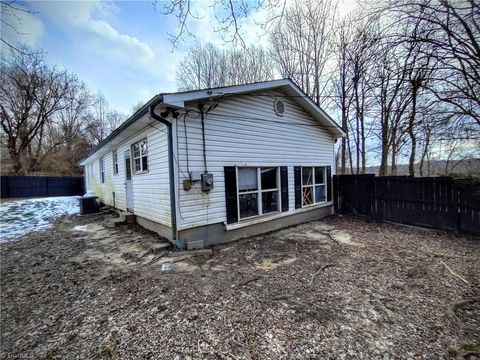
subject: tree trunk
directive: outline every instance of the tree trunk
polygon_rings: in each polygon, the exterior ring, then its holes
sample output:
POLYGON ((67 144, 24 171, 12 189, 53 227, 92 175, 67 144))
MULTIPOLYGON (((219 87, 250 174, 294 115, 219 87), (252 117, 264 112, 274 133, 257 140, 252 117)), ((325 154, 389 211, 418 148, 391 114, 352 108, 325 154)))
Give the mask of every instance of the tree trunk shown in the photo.
POLYGON ((412 110, 409 119, 408 133, 410 138, 411 144, 411 150, 409 160, 409 175, 413 177, 415 176, 415 171, 414 164, 415 166, 416 146, 416 138, 414 130, 414 126, 416 110, 416 105, 417 99, 418 87, 414 81, 412 88, 412 110))
POLYGON ((397 175, 397 166, 396 162, 397 150, 397 146, 396 142, 395 133, 393 136, 392 143, 391 162, 391 168, 390 175, 395 176, 397 175))
POLYGON ((359 109, 358 88, 358 80, 359 79, 355 78, 353 79, 354 83, 355 102, 356 114, 355 112, 356 118, 356 135, 357 133, 356 140, 356 174, 360 174, 360 128, 359 109))
POLYGON ((15 175, 24 175, 25 172, 23 166, 22 162, 22 158, 21 154, 17 152, 10 149, 10 155, 13 167, 13 171, 15 175))
POLYGON ((348 129, 348 125, 346 113, 346 102, 345 97, 343 97, 342 102, 342 128, 346 135, 345 137, 342 137, 341 152, 341 167, 340 172, 343 176, 346 172, 346 165, 347 151, 348 129))
POLYGON ((387 175, 388 165, 388 151, 389 147, 388 142, 388 117, 385 112, 382 108, 381 115, 382 118, 381 121, 382 126, 381 131, 381 163, 379 171, 379 175, 381 176, 385 176, 387 175))
POLYGON ((348 155, 350 167, 350 174, 354 174, 354 168, 353 163, 352 152, 350 144, 350 140, 348 139, 347 143, 348 155))
POLYGON ((365 131, 364 110, 364 101, 365 92, 362 91, 362 99, 361 104, 359 109, 360 113, 361 139, 361 173, 365 175, 366 161, 366 157, 365 136, 365 131))
MULTIPOLYGON (((420 176, 425 176, 424 171, 425 160, 427 156, 430 140, 430 130, 428 129, 427 128, 425 136, 425 140, 421 158, 420 163, 420 176)), ((429 172, 427 176, 431 175, 429 174, 429 172)))

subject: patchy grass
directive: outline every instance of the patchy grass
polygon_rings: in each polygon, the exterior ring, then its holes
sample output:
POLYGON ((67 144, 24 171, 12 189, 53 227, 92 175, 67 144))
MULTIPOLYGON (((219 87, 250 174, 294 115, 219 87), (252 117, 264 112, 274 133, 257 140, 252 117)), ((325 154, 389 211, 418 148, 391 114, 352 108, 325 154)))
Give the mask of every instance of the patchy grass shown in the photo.
POLYGON ((113 228, 103 226, 104 214, 87 217, 67 216, 55 222, 53 230, 28 234, 18 241, 1 245, 1 329, 2 357, 29 356, 36 358, 112 358, 116 359, 159 358, 238 359, 373 358, 472 358, 479 356, 480 322, 480 239, 447 233, 421 230, 382 223, 369 223, 361 219, 346 217, 331 218, 215 247, 212 255, 201 255, 175 262, 171 272, 160 272, 165 253, 145 255, 145 250, 158 240, 155 235, 136 226, 113 228), (442 262, 468 282, 465 283, 446 269, 442 262), (336 231, 333 238, 328 235, 333 226, 336 231))

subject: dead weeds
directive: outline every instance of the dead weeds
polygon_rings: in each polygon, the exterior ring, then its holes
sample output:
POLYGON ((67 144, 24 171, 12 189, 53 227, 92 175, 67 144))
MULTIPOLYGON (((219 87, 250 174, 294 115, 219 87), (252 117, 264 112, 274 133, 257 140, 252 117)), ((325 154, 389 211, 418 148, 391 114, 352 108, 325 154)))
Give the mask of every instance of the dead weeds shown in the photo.
POLYGON ((88 217, 65 217, 57 221, 53 230, 31 234, 21 240, 1 245, 1 323, 2 357, 136 359, 141 358, 198 359, 411 358, 474 358, 479 356, 480 340, 480 243, 479 239, 440 232, 426 231, 347 217, 331 218, 215 247, 212 254, 203 253, 174 262, 172 271, 162 273, 160 264, 171 256, 169 252, 151 253, 147 249, 159 240, 155 235, 136 226, 106 227, 103 221, 106 214, 88 217))

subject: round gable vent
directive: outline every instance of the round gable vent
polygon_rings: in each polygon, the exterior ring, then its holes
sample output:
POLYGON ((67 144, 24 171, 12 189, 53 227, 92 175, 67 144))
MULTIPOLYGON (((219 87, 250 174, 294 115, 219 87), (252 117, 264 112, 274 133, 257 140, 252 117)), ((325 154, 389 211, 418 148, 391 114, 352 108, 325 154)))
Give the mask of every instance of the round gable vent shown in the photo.
POLYGON ((285 104, 282 100, 278 99, 275 99, 274 104, 274 109, 276 114, 282 117, 285 112, 285 104))

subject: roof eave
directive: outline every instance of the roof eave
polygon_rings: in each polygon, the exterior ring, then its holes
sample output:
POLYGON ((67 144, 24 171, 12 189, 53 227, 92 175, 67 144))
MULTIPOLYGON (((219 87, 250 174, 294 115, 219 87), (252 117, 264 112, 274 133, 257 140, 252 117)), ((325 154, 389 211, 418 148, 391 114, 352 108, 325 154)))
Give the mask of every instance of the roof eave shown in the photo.
POLYGON ((222 87, 221 88, 207 89, 181 93, 165 94, 163 96, 163 103, 167 106, 178 109, 185 108, 187 102, 216 98, 227 95, 236 95, 243 94, 255 91, 263 91, 278 88, 284 86, 288 86, 304 99, 307 106, 317 114, 328 124, 330 133, 336 138, 346 137, 346 135, 342 128, 321 108, 290 79, 280 79, 259 83, 222 87))

